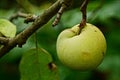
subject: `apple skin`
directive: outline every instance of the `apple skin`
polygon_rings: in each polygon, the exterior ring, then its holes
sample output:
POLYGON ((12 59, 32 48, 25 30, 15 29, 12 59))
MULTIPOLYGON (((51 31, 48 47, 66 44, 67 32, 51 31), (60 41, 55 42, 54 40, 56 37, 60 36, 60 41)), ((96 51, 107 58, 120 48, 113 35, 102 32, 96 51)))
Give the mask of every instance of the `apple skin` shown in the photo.
POLYGON ((77 25, 76 25, 69 29, 66 29, 59 34, 56 45, 57 49, 57 53, 58 57, 62 63, 72 69, 83 70, 81 71, 91 70, 95 69, 102 61, 106 52, 106 41, 104 36, 102 32, 95 26, 91 24, 87 23, 86 22, 86 26, 84 26, 81 30, 78 23, 77 25))

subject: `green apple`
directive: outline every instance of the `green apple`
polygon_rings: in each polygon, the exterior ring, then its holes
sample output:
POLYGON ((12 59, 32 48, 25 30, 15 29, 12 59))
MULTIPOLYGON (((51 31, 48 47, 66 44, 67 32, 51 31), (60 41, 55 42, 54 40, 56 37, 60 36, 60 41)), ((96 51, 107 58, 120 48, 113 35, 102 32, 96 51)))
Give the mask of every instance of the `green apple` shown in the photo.
POLYGON ((57 53, 58 57, 62 63, 70 68, 74 69, 83 70, 83 71, 86 70, 91 70, 96 68, 102 61, 106 52, 106 41, 104 36, 102 32, 95 26, 91 24, 87 23, 86 24, 83 28, 80 28, 78 23, 77 25, 76 25, 69 29, 67 29, 61 32, 58 37, 56 46, 57 48, 57 53))
POLYGON ((4 19, 0 19, 0 36, 2 36, 6 37, 11 38, 15 37, 16 33, 16 26, 8 20, 4 19))

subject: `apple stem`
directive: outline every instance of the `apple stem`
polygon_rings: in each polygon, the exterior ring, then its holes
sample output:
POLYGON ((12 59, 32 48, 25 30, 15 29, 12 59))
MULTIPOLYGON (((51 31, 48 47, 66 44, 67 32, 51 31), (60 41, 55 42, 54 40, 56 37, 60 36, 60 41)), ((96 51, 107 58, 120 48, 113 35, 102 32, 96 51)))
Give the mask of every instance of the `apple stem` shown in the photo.
POLYGON ((89 0, 84 0, 80 8, 80 9, 82 13, 82 21, 80 22, 80 26, 78 27, 83 28, 86 24, 86 22, 87 18, 86 20, 87 16, 87 11, 86 11, 89 0))

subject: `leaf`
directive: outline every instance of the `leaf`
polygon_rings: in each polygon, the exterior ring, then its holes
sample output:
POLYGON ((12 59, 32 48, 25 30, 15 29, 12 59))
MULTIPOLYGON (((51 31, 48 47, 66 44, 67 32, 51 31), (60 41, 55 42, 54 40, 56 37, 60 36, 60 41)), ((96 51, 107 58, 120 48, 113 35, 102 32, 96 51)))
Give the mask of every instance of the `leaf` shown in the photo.
POLYGON ((6 19, 0 19, 0 32, 3 36, 13 38, 11 37, 15 37, 16 31, 16 25, 15 25, 8 20, 6 19))
POLYGON ((58 75, 57 69, 55 64, 52 62, 52 58, 50 54, 46 51, 43 49, 39 48, 37 49, 31 49, 23 54, 20 64, 19 69, 20 67, 21 79, 22 80, 59 80, 58 75))

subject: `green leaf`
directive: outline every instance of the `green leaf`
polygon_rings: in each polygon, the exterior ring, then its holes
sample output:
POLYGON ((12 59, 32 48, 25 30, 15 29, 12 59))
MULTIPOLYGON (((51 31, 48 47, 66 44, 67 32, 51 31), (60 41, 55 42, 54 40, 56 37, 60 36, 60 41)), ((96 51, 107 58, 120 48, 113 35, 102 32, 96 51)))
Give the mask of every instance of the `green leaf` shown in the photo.
POLYGON ((3 36, 13 38, 11 37, 15 37, 16 33, 16 25, 15 25, 8 20, 6 19, 0 19, 0 32, 3 36))
POLYGON ((20 64, 19 69, 20 67, 21 79, 22 80, 59 80, 58 73, 58 71, 55 64, 53 63, 51 55, 46 51, 44 49, 40 48, 36 49, 31 49, 23 54, 20 64))

